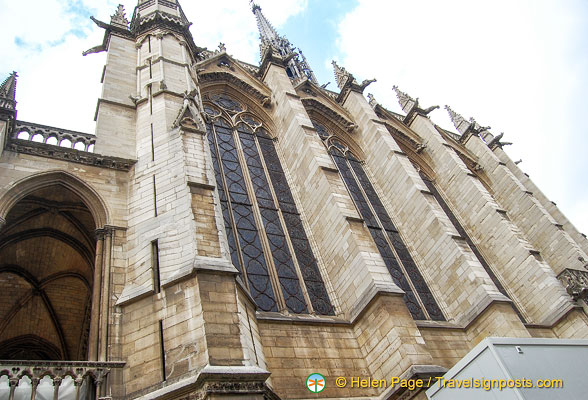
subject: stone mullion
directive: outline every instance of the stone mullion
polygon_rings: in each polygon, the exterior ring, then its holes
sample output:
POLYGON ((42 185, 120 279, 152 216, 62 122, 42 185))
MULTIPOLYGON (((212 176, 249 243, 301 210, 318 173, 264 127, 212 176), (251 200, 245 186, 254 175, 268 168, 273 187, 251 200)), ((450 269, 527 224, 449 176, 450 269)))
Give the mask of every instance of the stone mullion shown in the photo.
POLYGON ((346 156, 345 160, 352 175, 361 193, 366 200, 366 202, 378 224, 383 234, 385 240, 392 252, 406 279, 408 284, 411 288, 424 314, 427 319, 432 319, 423 301, 419 292, 412 281, 405 267, 388 235, 379 217, 353 168, 346 156))
POLYGON ((18 378, 13 378, 9 379, 9 385, 10 391, 9 396, 9 400, 14 400, 14 396, 16 387, 18 386, 19 380, 18 378))
POLYGON ((104 247, 102 283, 101 306, 100 340, 99 355, 99 361, 108 361, 108 339, 110 308, 110 285, 111 265, 112 243, 113 230, 111 228, 107 228, 105 232, 104 247))
MULTIPOLYGON (((231 128, 235 145, 245 184, 246 189, 250 200, 254 218, 257 225, 260 240, 266 262, 267 270, 271 282, 274 288, 275 299, 280 312, 287 311, 287 307, 276 269, 267 235, 253 186, 251 180, 247 163, 243 150, 237 127, 233 126, 231 128)), ((268 187, 270 185, 268 180, 268 187)))
POLYGON ((100 318, 101 282, 103 266, 104 235, 105 233, 103 229, 101 229, 96 231, 97 240, 96 247, 96 254, 94 268, 94 273, 92 286, 90 330, 88 342, 88 359, 91 361, 98 361, 98 345, 100 318))
POLYGON ((276 207, 279 219, 289 251, 291 255, 294 266, 299 282, 308 309, 308 313, 313 314, 314 310, 301 270, 300 266, 296 257, 295 250, 291 241, 291 238, 284 219, 281 208, 277 199, 277 196, 270 177, 265 160, 260 147, 258 139, 256 134, 253 134, 256 146, 263 168, 266 179, 275 207, 276 207))
MULTIPOLYGON (((225 174, 220 151, 218 145, 216 129, 214 122, 210 124, 211 129, 210 133, 212 137, 213 142, 216 153, 217 162, 219 167, 221 179, 220 183, 223 187, 226 199, 228 212, 232 228, 232 233, 234 238, 237 251, 237 255, 241 264, 241 273, 243 277, 242 281, 246 288, 250 291, 246 268, 241 251, 241 246, 233 211, 230 196, 226 182, 225 174)), ((231 250, 229 247, 229 254, 231 250)))

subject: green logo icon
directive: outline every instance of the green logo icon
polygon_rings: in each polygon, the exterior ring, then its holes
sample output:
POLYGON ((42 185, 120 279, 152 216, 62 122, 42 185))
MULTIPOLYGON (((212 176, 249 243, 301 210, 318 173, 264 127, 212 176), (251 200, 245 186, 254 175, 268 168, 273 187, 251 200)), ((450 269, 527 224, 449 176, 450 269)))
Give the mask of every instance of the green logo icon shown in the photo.
POLYGON ((306 384, 307 387, 310 392, 314 393, 318 393, 324 390, 326 386, 326 380, 324 376, 318 373, 313 373, 307 377, 306 384))

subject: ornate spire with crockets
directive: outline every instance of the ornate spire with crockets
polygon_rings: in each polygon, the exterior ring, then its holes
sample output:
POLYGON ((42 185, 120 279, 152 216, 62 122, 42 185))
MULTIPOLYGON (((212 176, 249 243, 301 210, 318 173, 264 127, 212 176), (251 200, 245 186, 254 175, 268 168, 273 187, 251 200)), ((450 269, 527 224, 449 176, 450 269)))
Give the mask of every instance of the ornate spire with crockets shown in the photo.
POLYGON ((455 127, 462 136, 469 129, 471 125, 471 123, 467 121, 466 121, 464 117, 456 112, 449 107, 451 106, 446 105, 445 108, 447 111, 455 127))
POLYGON ((16 110, 16 103, 15 99, 17 78, 18 76, 16 72, 13 72, 9 77, 4 80, 0 86, 0 118, 3 116, 10 116, 14 117, 16 110))
POLYGON ((415 105, 418 107, 418 99, 414 99, 406 93, 399 90, 397 86, 393 86, 393 89, 396 93, 399 104, 404 112, 407 113, 411 111, 415 105))
POLYGON ((254 15, 256 16, 258 28, 262 42, 268 42, 273 45, 279 46, 284 38, 281 38, 275 29, 271 24, 265 17, 262 12, 260 6, 252 1, 250 1, 254 15))
POLYGON ((119 4, 116 11, 115 10, 115 14, 111 16, 111 25, 115 25, 123 28, 128 29, 129 22, 127 18, 126 19, 125 9, 123 5, 119 4))
POLYGON ((266 48, 271 47, 280 54, 281 57, 288 59, 286 71, 288 75, 293 81, 298 82, 304 78, 306 78, 318 86, 318 82, 306 59, 300 49, 296 49, 287 38, 280 36, 272 25, 267 19, 262 12, 261 7, 257 4, 250 0, 253 14, 256 16, 258 28, 260 33, 261 42, 262 58, 266 48))
POLYGON ((336 81, 337 84, 340 89, 344 89, 343 88, 349 80, 353 80, 354 78, 344 67, 340 67, 334 59, 332 62, 335 77, 336 81))

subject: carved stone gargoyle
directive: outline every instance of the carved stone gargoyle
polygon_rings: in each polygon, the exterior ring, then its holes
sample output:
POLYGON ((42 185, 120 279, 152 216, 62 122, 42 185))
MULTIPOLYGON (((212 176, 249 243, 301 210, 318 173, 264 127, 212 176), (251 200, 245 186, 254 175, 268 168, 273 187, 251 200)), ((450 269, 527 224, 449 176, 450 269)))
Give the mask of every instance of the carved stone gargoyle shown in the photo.
POLYGON ((557 277, 562 283, 566 290, 566 291, 575 301, 580 300, 588 301, 588 272, 579 270, 571 269, 566 269, 557 277))

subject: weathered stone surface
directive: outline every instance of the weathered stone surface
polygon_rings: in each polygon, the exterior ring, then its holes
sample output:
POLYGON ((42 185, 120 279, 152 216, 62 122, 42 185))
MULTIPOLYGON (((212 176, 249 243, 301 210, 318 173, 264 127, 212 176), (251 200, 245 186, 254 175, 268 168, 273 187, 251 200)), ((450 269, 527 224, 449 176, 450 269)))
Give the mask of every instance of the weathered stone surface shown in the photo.
MULTIPOLYGON (((361 94, 370 81, 359 84, 347 71, 340 95, 317 86, 311 71, 297 71, 293 81, 286 70, 303 64, 302 58, 280 53, 265 42, 261 68, 235 60, 221 47, 215 53, 195 47, 184 16, 175 0, 140 0, 140 19, 126 26, 120 9, 113 25, 103 24, 109 40, 102 95, 98 105, 96 136, 76 132, 84 147, 62 148, 16 137, 10 109, 0 114, 0 300, 0 354, 93 362, 113 369, 100 377, 98 395, 121 399, 307 399, 306 377, 315 372, 326 376, 327 388, 312 398, 425 398, 424 393, 395 392, 384 387, 338 388, 333 381, 339 376, 381 379, 438 372, 450 368, 486 336, 588 338, 585 287, 578 277, 585 276, 588 242, 499 147, 487 145, 470 126, 463 137, 436 127, 416 101, 404 101, 407 118, 390 112, 361 94), (344 145, 359 159, 379 204, 371 199, 359 204, 365 186, 353 193, 326 145, 344 145), (402 288, 427 290, 443 318, 413 317, 402 288), (235 151, 228 152, 204 133, 205 122, 224 117, 235 151), (239 140, 240 134, 255 135, 275 146, 274 159, 259 149, 255 159, 239 140), (373 238, 372 231, 388 231, 390 254, 384 256, 373 238), (334 312, 317 313, 311 297, 322 292, 334 312), (286 304, 297 287, 306 312, 295 314, 286 304), (264 312, 254 300, 272 296, 276 311, 264 312), (274 183, 268 162, 283 169, 280 181, 274 183), (321 137, 312 122, 325 126, 332 137, 321 137), (385 227, 375 207, 381 207, 390 218, 385 227), (234 173, 230 186, 222 177, 234 173), (268 223, 267 214, 278 216, 268 223)), ((50 135, 49 126, 21 123, 50 135)))

